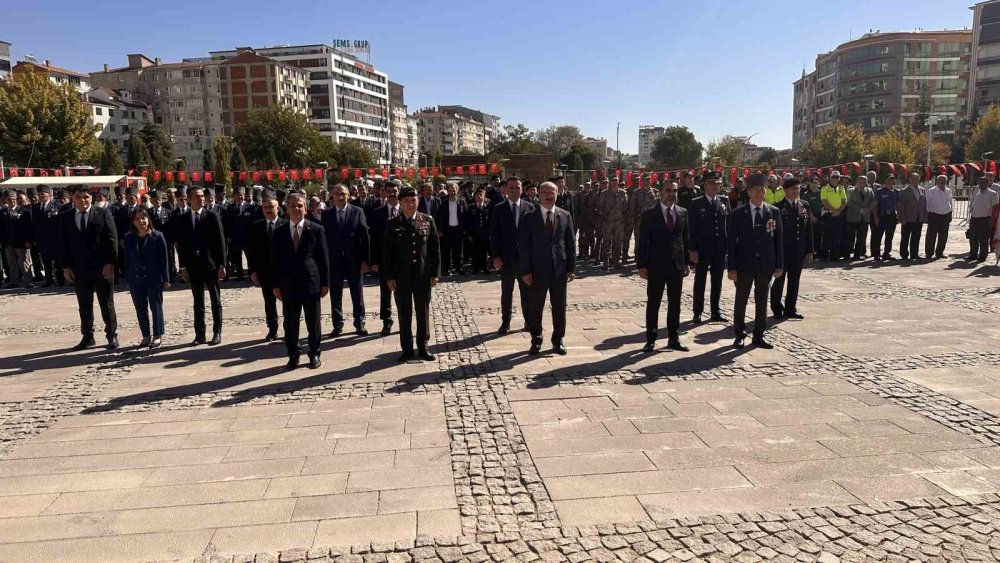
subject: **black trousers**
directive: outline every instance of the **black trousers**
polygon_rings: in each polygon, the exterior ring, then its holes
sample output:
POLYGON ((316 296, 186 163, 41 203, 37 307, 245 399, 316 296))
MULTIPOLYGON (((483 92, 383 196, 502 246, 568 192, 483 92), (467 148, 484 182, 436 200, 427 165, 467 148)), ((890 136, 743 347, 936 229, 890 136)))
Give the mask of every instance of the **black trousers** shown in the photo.
POLYGON ((970 218, 969 234, 970 236, 970 259, 985 260, 989 253, 991 236, 990 229, 990 217, 970 218))
POLYGON ((262 285, 261 290, 264 303, 266 325, 270 331, 276 330, 278 326, 277 300, 273 293, 273 287, 262 285))
POLYGON ((891 213, 878 216, 878 223, 871 226, 871 251, 874 257, 888 258, 891 254, 893 238, 896 230, 896 213, 891 213), (882 242, 884 238, 884 247, 882 242))
POLYGON ((706 256, 699 256, 699 261, 694 270, 694 279, 693 312, 695 316, 700 316, 704 310, 704 298, 706 279, 711 272, 710 301, 710 310, 713 317, 721 316, 720 303, 723 279, 726 272, 724 265, 724 260, 710 263, 706 256))
POLYGON ((416 315, 416 327, 417 349, 424 352, 429 336, 429 318, 431 291, 429 280, 425 280, 421 283, 416 285, 409 282, 397 283, 395 298, 399 323, 399 329, 401 350, 406 353, 412 353, 414 349, 412 316, 416 315))
POLYGON ((330 269, 330 294, 332 319, 335 327, 343 327, 345 320, 343 305, 343 287, 346 280, 350 294, 352 303, 352 312, 355 327, 359 328, 365 326, 365 307, 363 297, 363 280, 360 270, 360 265, 339 265, 330 269))
POLYGON ((786 258, 786 268, 783 272, 782 276, 775 278, 771 285, 770 294, 771 310, 777 316, 792 314, 797 312, 797 301, 799 289, 800 279, 802 272, 802 259, 800 258, 799 263, 790 268, 786 258), (786 283, 787 280, 787 292, 782 303, 782 296, 786 283))
POLYGON ((668 272, 650 272, 647 282, 646 329, 647 342, 655 342, 658 332, 658 317, 665 287, 667 294, 667 314, 666 321, 669 340, 677 340, 680 321, 681 297, 683 281, 682 272, 675 267, 670 266, 668 272))
POLYGON ((951 213, 945 214, 930 213, 929 211, 927 221, 927 230, 925 242, 925 254, 929 259, 932 255, 939 258, 943 257, 948 238, 949 225, 952 217, 951 213))
POLYGON ((845 221, 843 215, 835 216, 831 214, 823 215, 823 248, 827 258, 831 260, 840 260, 843 256, 843 238, 845 221))
POLYGON ((528 286, 528 307, 527 324, 533 345, 540 345, 543 339, 543 314, 547 296, 551 301, 553 331, 551 340, 553 344, 561 343, 565 335, 566 329, 567 285, 565 276, 549 279, 534 278, 532 285, 528 286))
POLYGON ((57 269, 56 258, 56 250, 46 247, 40 247, 40 264, 44 271, 44 279, 49 282, 53 282, 57 281, 61 284, 64 280, 61 268, 57 269))
POLYGON ((40 246, 37 243, 32 245, 30 249, 33 271, 33 276, 35 281, 41 281, 44 279, 43 274, 43 269, 40 246))
POLYGON ((243 244, 232 244, 227 250, 227 261, 229 274, 240 277, 244 277, 243 256, 245 250, 243 244))
POLYGON ((379 315, 381 320, 386 324, 392 325, 392 292, 389 288, 386 280, 381 274, 379 278, 380 298, 380 302, 379 315))
POLYGON ((489 241, 487 237, 482 239, 473 237, 470 244, 471 266, 474 273, 488 271, 487 258, 489 247, 489 241))
POLYGON ((457 272, 462 269, 463 243, 463 234, 461 226, 442 226, 441 246, 442 268, 443 273, 452 272, 457 272))
POLYGON ((737 338, 746 336, 745 314, 750 294, 753 288, 755 304, 754 330, 753 335, 755 339, 763 338, 766 327, 768 292, 773 272, 769 271, 763 272, 756 271, 752 272, 737 272, 736 293, 734 312, 734 331, 737 338))
POLYGON ((77 297, 81 327, 81 333, 86 337, 92 337, 94 333, 94 325, 93 302, 96 293, 97 298, 105 328, 105 334, 109 339, 117 335, 117 320, 114 302, 114 286, 102 278, 98 279, 83 279, 77 278, 74 282, 75 293, 77 297))
POLYGON ((307 354, 311 358, 320 356, 321 328, 321 299, 318 295, 312 296, 300 296, 292 292, 288 294, 283 294, 282 306, 284 319, 284 340, 289 358, 298 358, 301 354, 301 348, 299 343, 300 325, 300 317, 304 313, 307 335, 308 349, 307 354))
POLYGON ((923 223, 917 222, 903 223, 901 228, 900 251, 900 255, 902 259, 919 259, 919 245, 923 223))
POLYGON ((813 233, 814 248, 818 250, 820 259, 828 257, 825 253, 824 245, 823 230, 821 220, 815 220, 811 226, 813 233))
POLYGON ((168 258, 168 266, 170 275, 172 280, 176 278, 178 274, 178 269, 176 265, 176 261, 175 250, 176 250, 175 243, 171 242, 168 242, 167 254, 168 258))
POLYGON ((869 226, 867 222, 861 221, 856 222, 847 222, 847 240, 845 246, 845 254, 853 253, 854 259, 860 259, 867 254, 868 232, 869 226))
POLYGON ((527 311, 527 287, 521 278, 518 274, 519 269, 519 265, 516 261, 508 262, 505 261, 501 270, 501 310, 503 323, 509 323, 512 315, 513 297, 513 292, 515 283, 517 284, 520 296, 520 305, 523 318, 526 326, 530 326, 528 322, 527 311))
POLYGON ((196 338, 204 338, 206 334, 205 309, 205 301, 204 294, 207 289, 210 298, 211 310, 213 321, 213 334, 221 334, 223 320, 220 287, 217 272, 213 271, 188 271, 194 303, 194 327, 196 338))

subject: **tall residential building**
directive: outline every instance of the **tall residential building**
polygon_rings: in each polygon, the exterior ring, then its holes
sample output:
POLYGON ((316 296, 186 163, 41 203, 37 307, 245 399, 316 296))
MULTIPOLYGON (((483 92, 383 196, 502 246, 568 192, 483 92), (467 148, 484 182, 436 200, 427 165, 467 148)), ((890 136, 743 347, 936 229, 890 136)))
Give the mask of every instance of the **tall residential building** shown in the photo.
POLYGON ((615 149, 609 149, 606 138, 597 138, 585 137, 581 142, 581 144, 595 152, 601 160, 611 159, 615 149))
POLYGON ((153 109, 145 103, 137 100, 133 93, 126 90, 112 90, 108 88, 97 88, 90 91, 87 98, 91 106, 91 121, 100 128, 95 132, 99 140, 110 140, 118 150, 123 162, 126 162, 129 140, 132 132, 141 128, 144 124, 153 120, 153 109))
MULTIPOLYGON (((259 55, 294 65, 309 72, 309 108, 311 121, 320 132, 338 141, 345 139, 355 139, 371 149, 381 164, 389 164, 391 157, 390 115, 387 74, 360 60, 329 45, 317 44, 292 46, 286 45, 252 49, 259 55)), ((211 61, 219 62, 232 58, 245 48, 235 50, 210 52, 211 61)))
POLYGON ((971 63, 974 72, 971 78, 970 90, 972 101, 969 107, 969 117, 974 118, 984 112, 990 105, 1000 102, 1000 0, 989 0, 973 5, 973 41, 971 63))
POLYGON ((488 152, 500 134, 500 117, 477 110, 458 105, 443 105, 438 107, 438 111, 446 113, 454 113, 484 124, 484 153, 488 152))
POLYGON ((419 145, 416 120, 409 116, 404 98, 404 85, 389 81, 389 102, 391 113, 391 130, 392 164, 398 166, 412 166, 417 164, 419 152, 419 145))
POLYGON ((639 127, 638 150, 638 165, 644 165, 649 164, 651 160, 651 154, 655 141, 661 137, 665 132, 665 128, 651 125, 643 125, 639 127))
POLYGON ((11 52, 10 50, 11 44, 4 41, 0 41, 0 80, 4 80, 9 76, 12 67, 11 62, 11 52))
POLYGON ((475 120, 460 113, 442 111, 440 108, 425 108, 413 115, 417 122, 419 133, 418 137, 421 150, 425 153, 432 153, 439 152, 443 155, 454 155, 466 153, 485 155, 486 151, 486 128, 483 122, 475 120))
POLYGON ((222 96, 223 135, 230 136, 235 135, 236 125, 244 121, 249 110, 277 105, 292 108, 298 113, 308 114, 308 71, 287 63, 280 62, 250 51, 243 51, 235 56, 220 63, 220 85, 222 96))
POLYGON ((63 68, 52 65, 50 60, 45 60, 44 64, 31 60, 22 60, 12 67, 11 73, 15 80, 18 74, 26 72, 40 72, 47 76, 54 83, 59 85, 68 84, 76 91, 82 101, 86 101, 86 97, 91 88, 88 76, 86 74, 63 68))
POLYGON ((969 30, 944 30, 939 31, 889 32, 873 32, 839 46, 831 52, 819 55, 816 60, 816 70, 804 76, 794 83, 793 150, 798 150, 821 129, 839 121, 849 124, 862 124, 866 134, 876 134, 901 121, 910 120, 920 112, 921 97, 927 97, 930 102, 929 113, 941 118, 935 130, 944 142, 950 142, 969 111, 969 88, 973 33, 969 30))

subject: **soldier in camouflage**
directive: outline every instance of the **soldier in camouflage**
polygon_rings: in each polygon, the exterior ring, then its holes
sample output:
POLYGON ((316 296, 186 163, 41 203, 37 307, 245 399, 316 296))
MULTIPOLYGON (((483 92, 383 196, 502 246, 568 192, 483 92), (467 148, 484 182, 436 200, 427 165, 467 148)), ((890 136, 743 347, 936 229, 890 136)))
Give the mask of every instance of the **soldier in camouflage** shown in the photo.
POLYGON ((644 211, 655 205, 659 200, 658 191, 652 187, 652 182, 648 179, 644 179, 629 197, 627 215, 635 237, 638 242, 639 232, 639 223, 644 211))
POLYGON ((601 193, 597 204, 599 227, 603 237, 603 243, 601 249, 601 261, 606 269, 621 268, 623 244, 625 239, 625 222, 628 203, 628 197, 623 188, 623 182, 611 182, 609 189, 601 193))
POLYGON ((603 194, 610 189, 609 180, 605 179, 600 182, 599 188, 596 192, 592 193, 588 207, 589 207, 592 221, 591 226, 591 230, 593 238, 593 244, 591 245, 590 258, 598 262, 602 261, 604 249, 607 244, 601 222, 602 214, 599 207, 603 194))
POLYGON ((573 218, 578 230, 579 238, 578 246, 579 250, 579 257, 581 260, 589 257, 590 248, 593 242, 592 223, 592 210, 590 207, 590 202, 592 195, 592 183, 588 181, 581 185, 581 191, 574 197, 574 209, 573 218))

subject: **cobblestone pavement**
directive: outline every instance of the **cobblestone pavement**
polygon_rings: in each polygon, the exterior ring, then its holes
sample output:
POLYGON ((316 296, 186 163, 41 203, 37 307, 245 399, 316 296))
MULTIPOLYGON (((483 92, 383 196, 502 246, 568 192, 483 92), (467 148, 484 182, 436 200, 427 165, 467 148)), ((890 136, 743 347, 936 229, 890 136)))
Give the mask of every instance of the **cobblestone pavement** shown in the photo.
MULTIPOLYGON (((800 308, 807 320, 780 322, 767 332, 776 350, 732 350, 729 325, 682 323, 682 338, 692 351, 642 354, 645 284, 629 268, 611 273, 585 267, 570 289, 568 356, 529 357, 523 331, 499 338, 498 280, 480 276, 440 283, 434 297, 433 363, 396 364, 396 335, 324 339, 324 369, 283 372, 283 346, 263 343, 258 289, 227 286, 223 346, 189 348, 190 294, 183 287, 167 294, 168 336, 161 350, 65 353, 78 337, 73 296, 65 292, 0 294, 0 385, 0 561, 56 560, 343 561, 1000 561, 1000 293, 996 288, 1000 269, 948 259, 918 264, 818 266, 805 272, 800 308)), ((122 344, 139 341, 127 295, 117 294, 122 344)), ((377 289, 366 288, 368 329, 377 329, 377 289)), ((726 284, 723 309, 730 317, 732 289, 726 284)), ((959 255, 965 243, 955 235, 948 250, 959 255)), ((690 314, 690 295, 685 296, 683 319, 690 314)))

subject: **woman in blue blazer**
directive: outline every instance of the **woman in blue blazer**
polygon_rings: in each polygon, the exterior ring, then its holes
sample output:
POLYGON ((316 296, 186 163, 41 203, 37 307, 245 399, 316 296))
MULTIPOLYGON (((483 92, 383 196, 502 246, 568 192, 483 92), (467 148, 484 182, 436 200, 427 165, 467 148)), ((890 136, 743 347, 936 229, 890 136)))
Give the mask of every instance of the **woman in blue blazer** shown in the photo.
POLYGON ((163 301, 163 290, 170 288, 167 247, 164 235, 153 228, 149 215, 145 208, 139 206, 130 216, 130 231, 125 238, 124 246, 125 252, 126 277, 137 315, 140 329, 143 336, 140 346, 159 347, 164 330, 163 301), (150 311, 152 315, 152 336, 150 332, 150 311))

